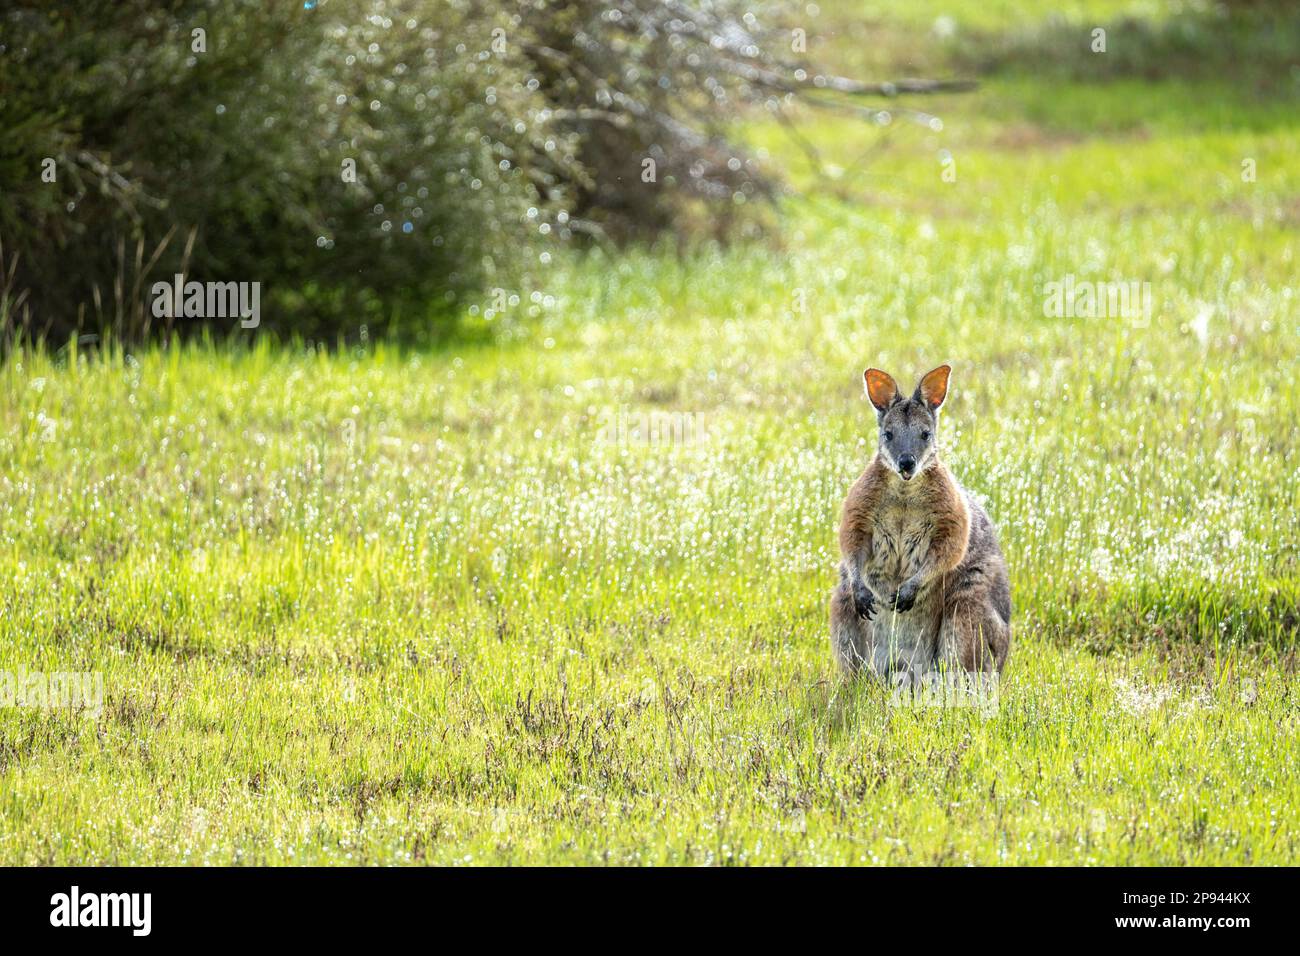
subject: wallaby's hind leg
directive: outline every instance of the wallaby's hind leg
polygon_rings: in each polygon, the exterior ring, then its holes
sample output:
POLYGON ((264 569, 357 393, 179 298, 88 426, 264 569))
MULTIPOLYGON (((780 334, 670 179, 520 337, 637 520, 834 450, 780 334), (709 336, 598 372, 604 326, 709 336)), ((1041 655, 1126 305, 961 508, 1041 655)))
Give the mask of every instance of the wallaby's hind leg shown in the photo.
POLYGON ((832 650, 835 658, 845 676, 852 676, 858 673, 869 660, 868 655, 870 623, 858 616, 848 585, 842 582, 832 593, 830 604, 830 626, 832 650))
POLYGON ((946 608, 939 635, 938 650, 938 662, 948 667, 959 667, 968 672, 1001 672, 1008 655, 1011 635, 1009 626, 989 603, 979 600, 952 601, 946 608))

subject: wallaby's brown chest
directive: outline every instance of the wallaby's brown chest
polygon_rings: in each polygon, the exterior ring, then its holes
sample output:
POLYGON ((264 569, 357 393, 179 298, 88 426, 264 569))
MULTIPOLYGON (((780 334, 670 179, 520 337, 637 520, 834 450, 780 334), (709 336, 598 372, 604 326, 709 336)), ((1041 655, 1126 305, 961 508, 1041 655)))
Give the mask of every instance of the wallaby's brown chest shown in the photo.
POLYGON ((900 496, 883 499, 871 519, 871 547, 869 563, 878 574, 899 583, 916 572, 924 559, 933 531, 933 516, 919 503, 900 496))

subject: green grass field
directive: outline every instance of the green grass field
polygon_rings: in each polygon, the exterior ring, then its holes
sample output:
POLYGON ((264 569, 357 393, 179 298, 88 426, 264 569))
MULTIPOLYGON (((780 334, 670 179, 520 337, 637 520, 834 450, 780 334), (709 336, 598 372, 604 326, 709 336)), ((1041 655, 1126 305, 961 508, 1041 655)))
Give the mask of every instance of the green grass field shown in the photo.
MULTIPOLYGON (((854 36, 874 29, 934 72, 979 68, 979 92, 904 103, 942 116, 942 130, 898 116, 887 129, 820 114, 801 117, 810 151, 757 117, 745 135, 792 179, 775 240, 558 257, 549 282, 442 350, 306 350, 251 337, 250 347, 24 354, 0 368, 0 671, 102 672, 103 713, 0 707, 0 863, 1286 864, 1300 860, 1300 687, 1296 651, 1300 607, 1296 251, 1300 214, 1300 98, 1293 68, 1235 79, 1209 66, 1136 76, 1050 46, 1121 17, 1125 3, 1075 4, 1068 19, 1038 24, 1035 3, 970 4, 826 5, 808 33, 843 69, 907 68, 854 36), (998 523, 1013 578, 1015 640, 996 711, 910 706, 876 685, 841 683, 829 657, 825 600, 835 579, 837 508, 876 442, 860 371, 876 364, 910 384, 942 360, 955 366, 940 437, 947 461, 998 523), (1064 278, 1150 282, 1151 318, 1049 318, 1043 288, 1064 278), (935 39, 932 21, 951 15, 956 37, 935 39)), ((1130 5, 1155 33, 1172 13, 1152 3, 1130 5)), ((1115 25, 1108 40, 1117 53, 1138 30, 1115 25)))

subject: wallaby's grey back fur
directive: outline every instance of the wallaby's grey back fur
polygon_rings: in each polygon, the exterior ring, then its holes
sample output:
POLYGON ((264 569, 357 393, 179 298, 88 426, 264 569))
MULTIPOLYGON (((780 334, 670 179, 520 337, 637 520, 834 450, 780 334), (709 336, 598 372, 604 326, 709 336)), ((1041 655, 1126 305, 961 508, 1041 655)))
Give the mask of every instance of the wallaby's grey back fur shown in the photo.
POLYGON ((939 458, 937 440, 939 410, 945 400, 950 369, 945 364, 924 376, 911 398, 902 397, 892 376, 872 368, 863 373, 867 393, 878 414, 878 452, 846 497, 840 531, 840 581, 831 596, 830 615, 832 651, 844 673, 869 672, 886 678, 904 674, 914 680, 942 666, 973 672, 1001 672, 1009 652, 1011 603, 1006 565, 989 515, 959 484, 939 458))

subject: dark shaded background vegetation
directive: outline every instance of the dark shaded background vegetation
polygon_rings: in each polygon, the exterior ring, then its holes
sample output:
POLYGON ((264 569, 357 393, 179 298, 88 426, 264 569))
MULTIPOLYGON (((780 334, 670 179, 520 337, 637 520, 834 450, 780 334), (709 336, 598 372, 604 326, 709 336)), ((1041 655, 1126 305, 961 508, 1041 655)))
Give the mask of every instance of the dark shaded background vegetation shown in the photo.
POLYGON ((468 0, 284 3, 247 0, 89 0, 75 4, 13 3, 0 16, 0 183, 0 234, 4 264, 0 306, 8 337, 42 337, 56 342, 80 332, 132 341, 182 332, 179 324, 151 316, 150 285, 181 271, 189 280, 262 282, 264 328, 307 336, 352 336, 360 329, 423 333, 450 325, 467 300, 546 264, 548 247, 583 234, 604 241, 650 237, 701 222, 725 232, 750 200, 770 196, 777 184, 726 136, 739 105, 756 103, 774 111, 805 89, 826 102, 882 89, 819 78, 766 5, 723 0, 580 0, 489 3, 468 0), (57 182, 41 181, 42 162, 56 163, 57 182), (641 181, 646 157, 655 160, 655 184, 641 181), (356 163, 356 183, 341 176, 346 159, 356 163))

